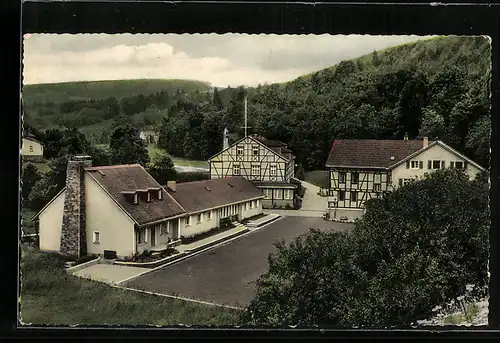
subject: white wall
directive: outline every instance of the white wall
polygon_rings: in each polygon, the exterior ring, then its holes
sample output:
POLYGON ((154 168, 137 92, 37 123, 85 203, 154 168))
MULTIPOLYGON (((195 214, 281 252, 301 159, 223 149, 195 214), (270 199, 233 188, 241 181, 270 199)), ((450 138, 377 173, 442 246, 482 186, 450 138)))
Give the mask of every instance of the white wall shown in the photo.
POLYGON ((116 251, 118 256, 129 256, 133 255, 135 242, 134 223, 112 199, 108 195, 87 172, 85 175, 86 199, 86 218, 87 250, 89 254, 103 254, 103 250, 109 250, 116 251), (100 244, 93 243, 93 231, 98 231, 100 234, 100 244))
MULTIPOLYGON (((406 169, 406 163, 401 164, 392 170, 392 184, 394 188, 398 187, 400 178, 419 178, 423 177, 425 173, 436 171, 432 169, 428 169, 428 161, 436 160, 445 161, 445 168, 450 168, 450 161, 459 161, 466 162, 462 159, 446 149, 436 144, 409 161, 423 161, 423 169, 411 169, 411 162, 410 163, 410 169, 406 169)), ((480 170, 468 162, 467 173, 472 180, 480 170)))
MULTIPOLYGON (((242 219, 248 218, 259 214, 263 213, 262 206, 262 199, 257 199, 257 204, 256 208, 255 206, 253 208, 247 207, 247 210, 242 209, 242 219)), ((249 205, 250 201, 249 201, 245 203, 248 203, 249 205)), ((255 204, 255 200, 252 200, 254 203, 255 204)), ((243 207, 244 205, 242 204, 241 206, 243 207)))
POLYGON ((54 200, 39 216, 39 230, 40 250, 45 251, 59 251, 60 247, 61 231, 64 207, 65 192, 61 192, 54 200))
POLYGON ((37 142, 24 138, 22 140, 22 144, 21 155, 30 156, 43 156, 43 145, 37 142))

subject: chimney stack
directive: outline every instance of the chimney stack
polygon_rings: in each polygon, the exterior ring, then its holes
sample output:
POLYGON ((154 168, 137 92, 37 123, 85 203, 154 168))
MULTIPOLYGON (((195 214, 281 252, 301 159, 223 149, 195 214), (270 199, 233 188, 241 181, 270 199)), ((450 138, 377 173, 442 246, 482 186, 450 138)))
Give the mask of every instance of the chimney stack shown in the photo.
POLYGON ((75 156, 68 160, 66 176, 66 186, 64 202, 63 220, 62 222, 60 244, 60 253, 78 258, 87 255, 86 236, 86 208, 84 168, 93 166, 89 156, 75 156))
POLYGON ((426 148, 428 145, 429 144, 428 137, 423 137, 423 148, 426 148))
POLYGON ((172 192, 176 192, 176 181, 167 181, 167 186, 172 192))
POLYGON ((229 133, 227 128, 225 128, 223 134, 223 150, 227 149, 229 146, 229 140, 228 133, 229 133))

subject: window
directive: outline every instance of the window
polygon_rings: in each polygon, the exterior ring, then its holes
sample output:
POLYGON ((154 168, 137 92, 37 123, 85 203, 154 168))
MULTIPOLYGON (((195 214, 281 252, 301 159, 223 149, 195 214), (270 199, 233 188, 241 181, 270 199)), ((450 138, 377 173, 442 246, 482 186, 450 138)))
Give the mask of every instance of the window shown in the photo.
POLYGON ((258 145, 254 145, 253 147, 252 145, 253 156, 259 156, 259 147, 258 145))
POLYGON ((136 192, 134 195, 134 204, 138 204, 138 195, 136 192))
POLYGON ((445 162, 445 161, 434 160, 432 161, 428 161, 428 169, 439 169, 444 168, 445 162))
POLYGON ((260 201, 258 200, 256 200, 256 208, 259 208, 260 206, 260 201))
POLYGON ((392 183, 392 174, 388 173, 390 174, 387 174, 387 183, 390 184, 392 183))
POLYGON ((277 175, 277 171, 276 167, 277 169, 276 165, 271 165, 270 168, 270 176, 275 176, 277 175))
POLYGON ((460 161, 456 161, 454 162, 450 162, 450 166, 451 168, 460 169, 465 169, 464 166, 464 162, 460 161))
POLYGON ((373 190, 376 192, 380 192, 381 190, 381 184, 377 183, 376 182, 373 186, 373 190))
POLYGON ((288 199, 286 200, 292 199, 292 190, 284 190, 284 199, 288 199))
POLYGON ((29 147, 29 151, 32 152, 33 152, 33 147, 31 144, 29 147))
POLYGON ((346 179, 346 173, 344 172, 339 172, 339 183, 344 184, 346 179))
POLYGON ((407 185, 411 183, 413 180, 414 179, 408 178, 404 178, 403 181, 403 185, 407 185))
POLYGON ((242 156, 243 154, 243 148, 242 146, 238 146, 237 149, 237 154, 238 156, 242 156))
POLYGON ((158 225, 159 230, 161 235, 169 234, 169 228, 170 222, 166 222, 158 225))
POLYGON ((263 189, 263 193, 265 198, 269 198, 271 195, 271 190, 267 189, 263 189))
POLYGON ((357 192, 353 192, 355 191, 351 192, 351 195, 350 200, 354 202, 357 201, 357 192))
POLYGON ((137 233, 137 241, 139 244, 143 244, 146 243, 146 230, 144 229, 139 229, 137 233))
POLYGON ((100 233, 98 231, 94 231, 93 234, 93 243, 95 244, 99 244, 100 242, 100 233))
POLYGON ((150 202, 151 200, 151 194, 148 190, 147 195, 147 202, 150 202))
POLYGON ((411 161, 411 169, 420 169, 420 167, 421 161, 411 161))
POLYGON ((190 216, 187 216, 186 219, 186 225, 185 223, 186 226, 190 225, 190 216))
POLYGON ((275 189, 274 192, 274 199, 283 199, 283 190, 281 189, 275 189))
POLYGON ((238 164, 233 164, 233 175, 240 175, 240 165, 238 164))
POLYGON ((338 197, 339 201, 344 201, 345 199, 345 191, 341 190, 343 191, 339 191, 338 193, 338 197))
POLYGON ((252 173, 253 176, 257 176, 260 175, 260 165, 252 165, 251 169, 252 173))
POLYGON ((202 213, 199 213, 197 216, 197 221, 199 224, 202 220, 202 213))
POLYGON ((359 174, 358 172, 354 172, 352 173, 351 174, 351 184, 357 184, 359 181, 359 174))
POLYGON ((158 192, 158 199, 161 200, 162 198, 162 192, 161 188, 158 192))
POLYGON ((249 204, 250 209, 254 208, 253 207, 253 202, 252 200, 249 204))
POLYGON ((211 213, 213 212, 209 211, 207 213, 207 220, 211 220, 211 213))

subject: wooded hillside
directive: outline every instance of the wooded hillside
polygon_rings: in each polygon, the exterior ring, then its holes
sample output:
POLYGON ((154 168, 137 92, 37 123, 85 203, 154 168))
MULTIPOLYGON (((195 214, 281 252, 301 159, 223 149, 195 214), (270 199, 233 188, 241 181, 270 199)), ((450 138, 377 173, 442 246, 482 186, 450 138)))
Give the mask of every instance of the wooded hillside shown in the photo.
POLYGON ((489 109, 491 58, 489 40, 484 37, 441 37, 415 43, 398 46, 340 63, 332 67, 296 79, 284 84, 260 85, 254 88, 228 88, 211 92, 196 90, 147 92, 95 101, 56 103, 51 107, 45 103, 26 100, 27 121, 36 128, 45 128, 54 125, 78 126, 94 141, 104 142, 109 135, 109 129, 118 121, 128 120, 135 126, 155 125, 160 127, 160 145, 174 156, 205 160, 221 148, 223 127, 227 126, 235 140, 243 135, 243 98, 248 95, 248 116, 251 133, 258 133, 272 139, 278 139, 288 143, 297 156, 297 161, 307 169, 323 169, 332 141, 341 138, 402 139, 405 133, 414 138, 425 135, 432 139, 440 139, 485 166, 489 164, 490 117, 489 109))

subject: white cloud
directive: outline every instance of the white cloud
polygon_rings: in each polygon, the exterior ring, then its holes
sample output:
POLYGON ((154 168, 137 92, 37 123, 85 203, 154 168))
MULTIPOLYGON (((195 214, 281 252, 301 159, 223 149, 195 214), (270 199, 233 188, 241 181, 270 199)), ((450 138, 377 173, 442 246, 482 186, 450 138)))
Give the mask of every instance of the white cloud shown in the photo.
POLYGON ((216 35, 67 35, 35 34, 25 35, 24 66, 24 84, 58 82, 145 78, 170 78, 195 79, 209 82, 216 86, 255 85, 259 83, 284 82, 305 74, 333 65, 345 59, 357 57, 372 51, 407 42, 418 40, 419 36, 385 36, 279 35, 256 35, 238 34, 216 35))

